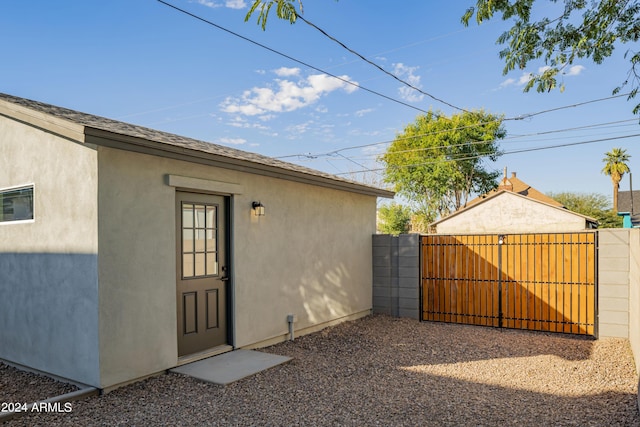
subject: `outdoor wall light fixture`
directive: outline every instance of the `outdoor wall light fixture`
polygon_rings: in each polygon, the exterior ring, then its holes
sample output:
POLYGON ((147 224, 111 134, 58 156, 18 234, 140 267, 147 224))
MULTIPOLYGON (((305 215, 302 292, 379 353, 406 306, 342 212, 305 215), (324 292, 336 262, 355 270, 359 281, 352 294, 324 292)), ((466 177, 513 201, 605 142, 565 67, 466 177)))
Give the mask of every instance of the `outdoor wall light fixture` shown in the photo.
POLYGON ((498 238, 498 244, 500 244, 500 245, 504 244, 506 240, 506 236, 504 235, 499 235, 498 238))
POLYGON ((265 214, 265 208, 260 201, 253 201, 252 203, 252 207, 255 216, 264 216, 265 214))

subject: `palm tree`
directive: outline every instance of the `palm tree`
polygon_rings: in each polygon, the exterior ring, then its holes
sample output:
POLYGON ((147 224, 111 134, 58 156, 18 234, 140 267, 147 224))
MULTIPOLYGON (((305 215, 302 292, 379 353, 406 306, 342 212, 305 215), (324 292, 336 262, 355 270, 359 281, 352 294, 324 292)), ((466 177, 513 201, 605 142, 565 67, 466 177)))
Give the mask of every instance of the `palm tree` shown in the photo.
POLYGON ((605 162, 605 166, 602 170, 603 174, 610 176, 613 184, 613 209, 616 213, 618 210, 618 194, 619 184, 624 174, 624 173, 631 172, 626 162, 628 162, 631 156, 627 154, 625 149, 619 148, 614 148, 609 152, 605 153, 606 157, 602 160, 605 162))

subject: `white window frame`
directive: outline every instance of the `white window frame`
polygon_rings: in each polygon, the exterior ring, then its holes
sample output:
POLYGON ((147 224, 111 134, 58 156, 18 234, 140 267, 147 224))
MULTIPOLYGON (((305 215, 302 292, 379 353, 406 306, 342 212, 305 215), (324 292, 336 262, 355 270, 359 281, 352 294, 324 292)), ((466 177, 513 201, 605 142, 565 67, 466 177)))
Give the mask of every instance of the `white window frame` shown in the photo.
POLYGON ((33 219, 19 220, 0 221, 0 226, 18 224, 34 223, 36 216, 35 208, 35 204, 36 191, 34 183, 26 184, 8 187, 0 188, 0 193, 29 188, 33 189, 32 190, 33 198, 32 213, 33 219))

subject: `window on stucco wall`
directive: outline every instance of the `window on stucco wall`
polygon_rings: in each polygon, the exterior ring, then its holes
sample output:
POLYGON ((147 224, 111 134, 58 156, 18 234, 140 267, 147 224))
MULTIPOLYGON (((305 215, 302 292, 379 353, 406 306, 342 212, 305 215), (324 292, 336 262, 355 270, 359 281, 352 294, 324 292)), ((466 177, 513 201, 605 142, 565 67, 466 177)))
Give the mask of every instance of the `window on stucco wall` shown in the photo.
POLYGON ((6 189, 0 189, 0 222, 28 221, 34 219, 34 211, 33 207, 34 197, 34 187, 32 185, 22 187, 6 189))

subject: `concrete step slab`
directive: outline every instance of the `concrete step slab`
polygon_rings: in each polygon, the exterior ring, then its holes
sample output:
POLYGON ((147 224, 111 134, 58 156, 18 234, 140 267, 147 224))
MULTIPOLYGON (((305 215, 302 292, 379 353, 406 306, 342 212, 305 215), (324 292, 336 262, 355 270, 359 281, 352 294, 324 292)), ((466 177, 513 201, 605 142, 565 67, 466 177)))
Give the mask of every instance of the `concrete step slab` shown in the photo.
POLYGON ((190 376, 205 381, 220 385, 226 385, 255 374, 270 368, 291 361, 290 357, 283 356, 260 352, 252 350, 237 350, 187 364, 172 369, 169 371, 190 376))

